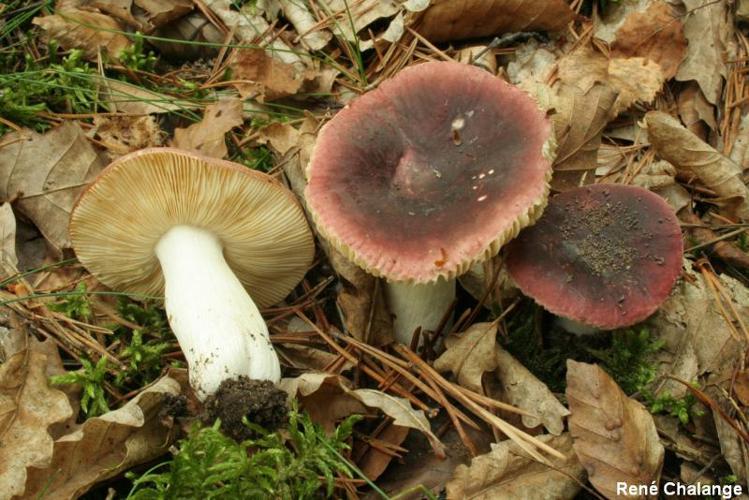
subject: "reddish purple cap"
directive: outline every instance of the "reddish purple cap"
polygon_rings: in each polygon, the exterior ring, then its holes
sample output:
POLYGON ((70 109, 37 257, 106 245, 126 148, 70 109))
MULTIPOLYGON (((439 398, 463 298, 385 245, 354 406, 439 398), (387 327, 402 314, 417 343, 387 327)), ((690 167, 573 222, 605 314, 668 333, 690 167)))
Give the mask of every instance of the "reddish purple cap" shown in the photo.
POLYGON ((429 62, 405 69, 373 91, 358 98, 340 112, 320 131, 308 169, 307 203, 320 232, 347 257, 372 274, 393 281, 424 283, 461 274, 475 261, 481 261, 497 253, 502 244, 516 236, 519 230, 535 221, 545 206, 554 147, 549 121, 527 94, 485 71, 472 66, 449 62, 429 62))
POLYGON ((628 326, 643 320, 655 312, 668 296, 681 272, 683 247, 680 226, 672 209, 661 197, 643 188, 613 184, 599 184, 574 189, 553 197, 539 221, 508 245, 507 267, 510 275, 524 294, 529 296, 552 313, 596 328, 613 329, 628 326))

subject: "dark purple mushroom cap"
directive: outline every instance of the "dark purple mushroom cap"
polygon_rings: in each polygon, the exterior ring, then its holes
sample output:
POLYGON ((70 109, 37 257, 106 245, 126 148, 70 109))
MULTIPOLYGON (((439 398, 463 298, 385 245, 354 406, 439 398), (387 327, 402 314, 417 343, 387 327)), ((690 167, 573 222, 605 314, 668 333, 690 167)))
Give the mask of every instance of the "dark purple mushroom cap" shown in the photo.
POLYGON ((547 200, 553 150, 551 124, 528 95, 485 71, 472 66, 448 62, 429 62, 405 69, 373 91, 358 98, 340 112, 320 131, 308 169, 307 203, 320 232, 347 257, 372 274, 396 281, 423 283, 459 275, 473 263, 495 255, 501 246, 539 216, 547 200))
POLYGON ((599 184, 570 190, 551 199, 543 215, 534 226, 522 232, 518 238, 508 245, 507 265, 509 273, 522 292, 556 315, 602 329, 613 329, 628 326, 643 320, 655 312, 668 296, 681 272, 683 246, 680 227, 673 210, 661 197, 643 188, 611 184, 599 184))

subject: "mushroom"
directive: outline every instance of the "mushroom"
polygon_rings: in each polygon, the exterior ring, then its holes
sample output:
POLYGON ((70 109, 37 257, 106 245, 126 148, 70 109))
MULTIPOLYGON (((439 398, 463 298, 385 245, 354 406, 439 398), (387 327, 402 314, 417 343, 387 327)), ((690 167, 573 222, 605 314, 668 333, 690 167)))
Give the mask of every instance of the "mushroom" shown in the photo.
POLYGON ((317 139, 307 171, 309 182, 304 193, 313 219, 320 233, 349 259, 373 275, 387 279, 386 298, 394 316, 396 340, 408 344, 417 326, 434 331, 455 297, 455 278, 473 264, 491 257, 522 228, 534 222, 543 210, 548 195, 553 145, 550 123, 527 94, 477 67, 451 62, 429 62, 405 69, 376 89, 354 100, 323 127, 317 139))
POLYGON ((280 380, 280 364, 270 341, 268 330, 258 309, 282 300, 302 278, 312 261, 314 250, 313 237, 300 207, 292 194, 270 176, 233 163, 171 148, 152 148, 125 155, 109 165, 82 194, 71 213, 70 234, 78 259, 99 280, 113 289, 148 295, 164 294, 168 319, 188 362, 191 384, 201 400, 215 392, 222 381, 241 376, 275 382, 280 380))
POLYGON ((679 223, 673 210, 661 197, 643 188, 614 184, 598 184, 569 190, 552 198, 543 215, 535 225, 523 231, 518 238, 509 244, 506 263, 511 277, 523 293, 560 318, 561 325, 571 333, 586 334, 629 326, 645 319, 657 310, 670 293, 681 272, 683 245, 679 223))

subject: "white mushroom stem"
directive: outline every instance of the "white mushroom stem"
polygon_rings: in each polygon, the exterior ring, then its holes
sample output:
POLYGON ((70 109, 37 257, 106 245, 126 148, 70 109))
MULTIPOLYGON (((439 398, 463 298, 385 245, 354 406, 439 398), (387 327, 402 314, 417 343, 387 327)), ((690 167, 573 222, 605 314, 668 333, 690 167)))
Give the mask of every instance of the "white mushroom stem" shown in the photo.
POLYGON ((244 375, 252 379, 276 382, 280 381, 280 363, 270 341, 268 330, 256 305, 224 259, 221 245, 217 237, 209 231, 181 224, 172 228, 162 236, 156 247, 156 254, 160 262, 165 280, 165 306, 169 322, 178 340, 189 366, 190 383, 201 400, 216 391, 222 381, 244 375))
POLYGON ((592 335, 601 332, 601 329, 581 323, 577 321, 559 316, 555 316, 555 322, 563 329, 568 332, 578 336, 583 336, 592 335))
POLYGON ((415 329, 420 326, 424 330, 435 331, 440 322, 455 298, 456 294, 456 284, 455 279, 446 280, 441 278, 434 283, 424 284, 409 284, 401 282, 388 282, 386 286, 386 298, 390 311, 394 316, 394 326, 396 341, 406 345, 410 345, 415 329))

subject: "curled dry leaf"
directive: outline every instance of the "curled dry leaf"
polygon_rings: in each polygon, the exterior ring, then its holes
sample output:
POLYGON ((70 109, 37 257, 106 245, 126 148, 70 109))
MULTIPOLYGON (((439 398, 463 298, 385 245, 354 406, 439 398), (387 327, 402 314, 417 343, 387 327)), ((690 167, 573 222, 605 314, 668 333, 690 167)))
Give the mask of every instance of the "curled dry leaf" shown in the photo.
POLYGON ((721 154, 683 126, 677 119, 666 113, 659 111, 650 111, 645 116, 649 138, 653 147, 658 155, 676 167, 698 177, 706 187, 714 191, 719 198, 716 202, 723 204, 731 213, 745 219, 749 218, 749 190, 741 178, 741 169, 728 158, 721 154))
POLYGON ((57 40, 64 49, 81 49, 87 59, 95 61, 101 52, 105 52, 116 59, 123 50, 131 45, 130 40, 122 33, 123 27, 111 17, 97 12, 87 11, 76 9, 66 9, 49 16, 35 18, 32 22, 44 30, 49 38, 57 40))
MULTIPOLYGON (((652 331, 665 343, 664 348, 657 355, 660 374, 670 374, 682 380, 693 381, 707 373, 719 373, 724 366, 731 366, 742 349, 735 329, 741 325, 728 323, 721 309, 735 310, 744 324, 749 326, 749 290, 736 280, 726 275, 720 275, 717 280, 731 301, 730 306, 718 303, 716 294, 702 273, 693 271, 689 261, 685 260, 685 274, 689 277, 678 283, 673 293, 649 321, 652 331)), ((667 379, 659 390, 680 398, 687 391, 684 385, 667 379)))
POLYGON ((543 435, 538 438, 564 455, 564 459, 556 458, 551 459, 552 468, 531 458, 513 442, 508 440, 492 445, 492 452, 473 458, 469 466, 461 465, 456 468, 452 478, 446 485, 448 499, 453 500, 472 499, 481 500, 508 499, 550 500, 562 498, 574 498, 585 478, 585 470, 572 449, 573 442, 569 433, 558 436, 543 435))
POLYGON ((682 0, 688 14, 684 17, 684 35, 688 41, 687 54, 680 66, 675 78, 680 81, 696 80, 708 101, 712 104, 717 104, 722 90, 723 82, 728 73, 725 54, 727 42, 731 33, 732 23, 728 21, 728 9, 726 0, 682 0))
POLYGON ((136 115, 157 114, 196 108, 199 107, 194 102, 190 102, 152 91, 123 81, 100 77, 96 80, 101 86, 101 99, 108 109, 113 112, 119 112, 136 115))
POLYGON ((85 2, 85 6, 89 11, 92 8, 98 9, 101 13, 106 14, 124 23, 137 29, 142 29, 140 24, 133 16, 131 12, 133 0, 90 0, 85 2))
POLYGON ((69 121, 43 135, 27 131, 9 133, 6 138, 16 138, 0 149, 0 199, 16 199, 14 207, 33 222, 53 248, 59 252, 71 246, 68 235, 68 222, 73 204, 85 184, 98 174, 105 163, 88 141, 77 122, 69 121))
POLYGON ((298 92, 304 82, 304 75, 298 75, 296 69, 291 65, 273 58, 263 49, 239 49, 234 53, 229 66, 232 72, 232 79, 235 86, 243 98, 256 98, 260 101, 276 99, 292 95, 298 92))
POLYGON ((415 28, 430 41, 440 42, 470 38, 477 38, 505 33, 532 31, 562 31, 575 15, 567 3, 562 0, 547 0, 542 2, 535 0, 469 0, 458 2, 454 0, 432 0, 430 5, 417 19, 415 28))
POLYGON ((15 269, 18 263, 16 252, 16 220, 11 207, 10 203, 3 203, 0 207, 0 276, 12 274, 13 269, 15 269))
POLYGON ((286 123, 276 123, 268 125, 257 132, 259 136, 257 142, 261 144, 268 144, 277 152, 281 155, 286 155, 291 149, 299 146, 301 139, 301 132, 292 126, 286 123))
POLYGON ((240 12, 233 8, 233 2, 229 0, 204 0, 203 3, 234 33, 240 42, 255 44, 259 46, 267 46, 268 53, 275 59, 294 66, 297 71, 304 71, 307 67, 299 54, 300 50, 295 50, 283 41, 270 26, 259 11, 256 11, 249 5, 240 12))
POLYGON ((587 46, 584 46, 569 53, 560 59, 558 65, 559 80, 564 83, 574 85, 586 93, 596 83, 604 83, 611 87, 618 95, 612 110, 612 118, 628 108, 636 102, 651 102, 663 86, 665 79, 661 68, 657 63, 641 57, 620 57, 608 58, 601 53, 587 46))
POLYGON ((422 433, 429 441, 436 455, 441 458, 445 457, 445 448, 437 436, 431 431, 431 427, 423 410, 415 410, 407 399, 393 396, 377 390, 369 389, 357 389, 349 392, 352 395, 368 407, 380 409, 384 413, 393 419, 394 424, 404 427, 414 429, 422 433))
POLYGON ((616 484, 623 483, 631 485, 649 485, 653 481, 658 482, 664 458, 664 449, 659 440, 653 418, 642 404, 626 396, 613 379, 598 366, 567 360, 567 385, 566 394, 571 412, 569 422, 575 453, 588 473, 591 484, 607 498, 618 498, 616 484))
POLYGON ((188 13, 195 7, 191 0, 133 0, 133 3, 143 10, 137 14, 138 19, 146 26, 146 31, 150 32, 157 28, 167 24, 183 16, 188 13))
MULTIPOLYGON (((749 477, 749 455, 747 455, 747 444, 743 439, 718 411, 713 411, 712 416, 723 459, 728 463, 731 470, 737 477, 740 484, 747 485, 747 480, 749 477)), ((725 394, 726 387, 722 390, 718 389, 718 380, 712 380, 716 385, 712 385, 707 389, 709 396, 719 404, 723 410, 725 415, 732 415, 733 406, 725 400, 721 393, 725 394)), ((723 381, 730 380, 731 373, 726 373, 727 377, 721 377, 723 381)), ((720 385, 726 386, 729 385, 724 382, 720 385)))
POLYGON ((449 371, 456 375, 459 384, 478 393, 483 393, 482 384, 483 373, 492 371, 496 368, 498 360, 495 354, 497 347, 496 341, 497 323, 475 323, 461 334, 450 335, 445 341, 447 349, 434 363, 434 368, 441 373, 449 371))
POLYGON ((148 115, 144 116, 97 115, 93 117, 94 128, 90 133, 96 136, 100 144, 108 150, 111 159, 141 149, 162 145, 162 131, 153 116, 148 115))
POLYGON ((529 428, 533 428, 542 424, 552 435, 560 435, 564 429, 564 418, 570 414, 568 408, 564 407, 544 383, 539 380, 526 368, 509 353, 501 349, 497 348, 495 355, 497 362, 496 376, 502 389, 502 396, 501 400, 537 416, 522 415, 522 424, 529 428))
POLYGON ((407 399, 392 396, 377 390, 369 389, 351 389, 345 379, 333 374, 307 372, 295 378, 285 378, 279 383, 279 387, 292 397, 296 397, 300 400, 312 419, 328 430, 332 430, 338 420, 355 413, 365 413, 365 407, 378 409, 391 418, 396 425, 417 430, 426 436, 436 454, 441 457, 445 456, 444 446, 433 433, 427 417, 422 410, 415 410, 407 399))
POLYGON ((161 55, 174 61, 189 61, 201 58, 208 59, 217 55, 219 46, 224 42, 225 36, 216 26, 206 21, 206 17, 200 12, 193 12, 187 15, 160 27, 153 31, 152 35, 159 38, 150 39, 149 43, 157 48, 161 55), (183 40, 190 40, 198 43, 178 43, 183 40))
POLYGON ((62 365, 55 345, 51 340, 41 343, 30 337, 28 347, 14 354, 0 366, 0 447, 0 499, 7 499, 24 493, 27 476, 27 467, 34 465, 43 467, 48 464, 53 454, 54 437, 50 434, 52 426, 59 426, 74 418, 74 412, 65 393, 50 386, 47 379, 62 365))
POLYGON ((394 0, 363 0, 356 2, 351 2, 347 0, 325 0, 325 11, 328 15, 327 29, 337 36, 342 36, 349 42, 356 43, 360 51, 368 50, 374 47, 375 43, 383 40, 391 43, 399 40, 405 31, 403 12, 424 8, 416 2, 401 2, 394 0), (372 33, 375 29, 374 22, 387 18, 392 18, 383 32, 372 33), (370 34, 374 34, 374 38, 370 38, 370 34))
POLYGON ((679 116, 688 129, 704 141, 708 138, 708 127, 714 131, 717 127, 717 123, 715 119, 715 108, 707 101, 697 82, 686 82, 677 96, 677 107, 679 116))
POLYGON ((617 97, 617 92, 607 85, 596 83, 585 92, 573 85, 561 84, 557 90, 558 94, 552 101, 556 112, 552 117, 557 143, 557 154, 554 166, 555 170, 566 171, 578 171, 595 169, 597 164, 597 152, 601 142, 601 135, 607 124, 613 116, 612 110, 617 97))
POLYGON ((326 46, 333 36, 331 32, 325 29, 320 29, 318 21, 312 14, 304 2, 300 2, 293 0, 282 0, 280 5, 284 15, 294 27, 302 43, 310 50, 319 50, 326 46))
POLYGON ((366 477, 373 481, 377 479, 385 470, 393 459, 401 456, 396 449, 401 445, 408 435, 410 429, 397 425, 391 423, 385 427, 383 431, 373 437, 379 446, 369 446, 367 450, 359 460, 357 460, 357 464, 366 477), (383 451, 382 447, 389 451, 383 451))
POLYGON ((237 98, 226 98, 220 100, 215 104, 207 105, 202 121, 183 129, 179 128, 174 131, 173 145, 179 148, 197 151, 205 155, 217 158, 224 158, 228 153, 225 140, 225 134, 235 127, 243 124, 243 108, 242 101, 237 98))
POLYGON ((329 432, 333 430, 338 421, 352 414, 365 414, 366 409, 361 402, 349 394, 350 389, 346 381, 340 376, 327 373, 313 372, 308 372, 294 378, 283 378, 278 386, 288 394, 290 399, 295 397, 309 414, 311 419, 329 432))
POLYGON ((675 15, 672 8, 667 2, 653 1, 644 10, 631 12, 616 32, 615 39, 611 46, 611 54, 615 57, 642 57, 658 64, 661 68, 666 80, 671 79, 676 73, 686 54, 687 44, 681 19, 675 15))
POLYGON ((174 437, 170 423, 162 420, 159 414, 166 397, 180 395, 180 385, 175 379, 165 376, 143 391, 121 408, 87 420, 74 431, 56 440, 50 463, 43 466, 37 465, 29 468, 24 498, 37 498, 47 492, 53 491, 56 499, 76 499, 98 482, 114 477, 133 466, 147 462, 165 453, 174 437))

